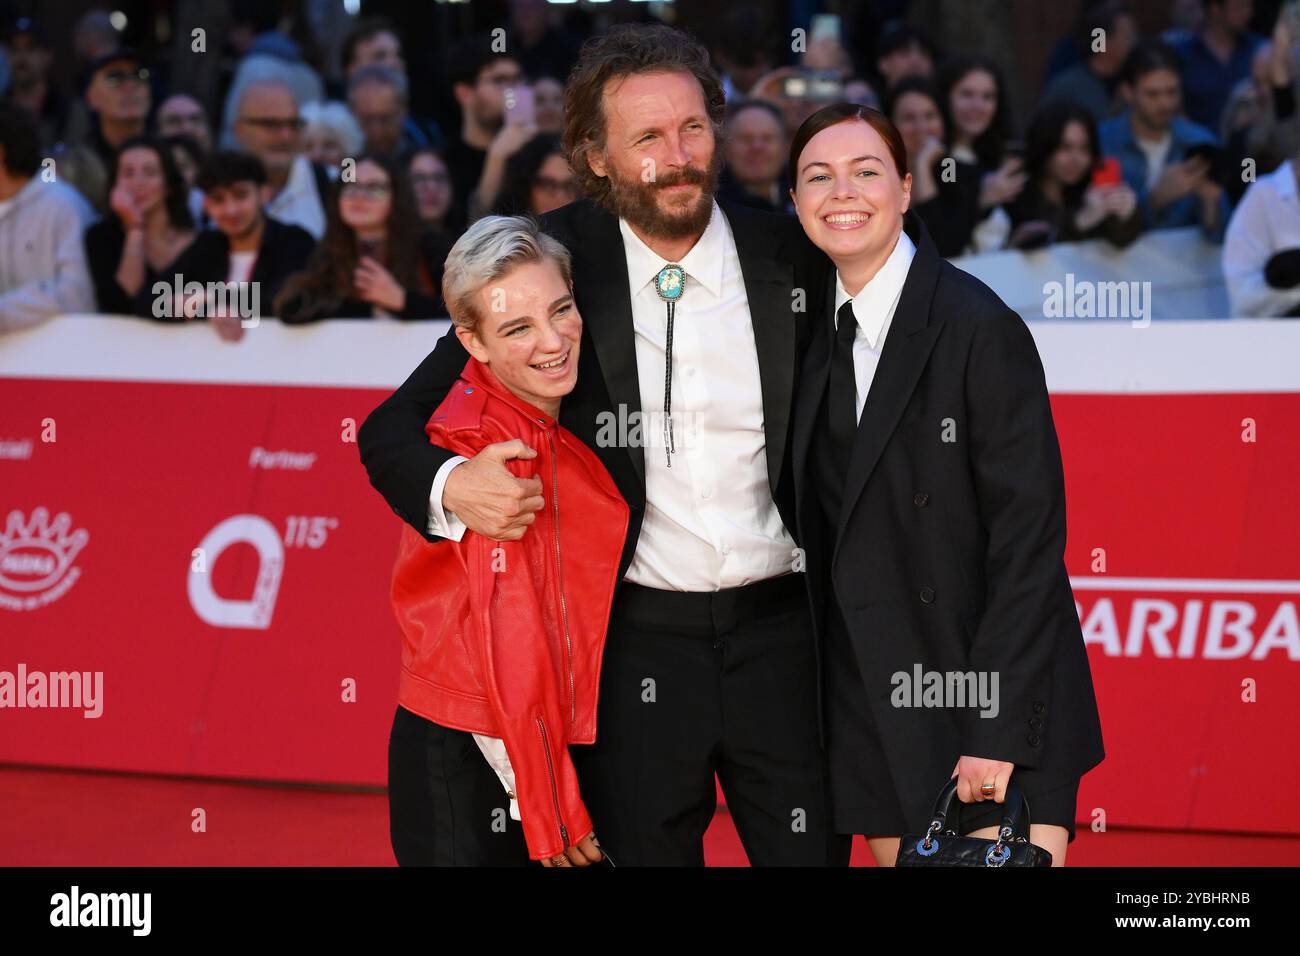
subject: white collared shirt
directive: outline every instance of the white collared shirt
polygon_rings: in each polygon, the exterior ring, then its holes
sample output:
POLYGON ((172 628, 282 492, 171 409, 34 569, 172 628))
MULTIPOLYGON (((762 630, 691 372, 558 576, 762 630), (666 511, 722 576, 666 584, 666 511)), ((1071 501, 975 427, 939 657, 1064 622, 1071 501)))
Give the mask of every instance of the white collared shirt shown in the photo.
POLYGON ((326 226, 326 216, 322 197, 318 193, 316 178, 310 162, 305 155, 299 154, 294 160, 284 186, 265 207, 269 216, 287 224, 298 225, 309 233, 318 241, 323 237, 326 226))
POLYGON ((1300 247, 1300 197, 1297 193, 1294 163, 1288 160, 1271 173, 1262 176, 1248 188, 1231 217, 1225 234, 1222 263, 1231 309, 1232 316, 1246 318, 1283 316, 1300 302, 1300 286, 1289 288, 1273 288, 1265 279, 1264 270, 1269 260, 1275 253, 1300 247))
POLYGON ((791 571, 795 545, 779 514, 769 486, 760 373, 752 321, 738 254, 728 219, 714 201, 710 222, 698 241, 679 262, 686 274, 684 293, 675 307, 672 388, 675 448, 669 468, 662 437, 665 369, 666 305, 656 294, 653 279, 667 261, 652 250, 620 218, 630 289, 643 426, 642 437, 646 478, 646 507, 634 556, 625 578, 630 582, 666 590, 709 591, 740 586, 791 571))
POLYGON ((851 298, 857 325, 853 348, 856 394, 856 417, 860 420, 894 314, 916 250, 913 242, 905 232, 900 231, 899 237, 890 255, 874 277, 866 283, 856 296, 848 296, 837 269, 834 320, 838 328, 840 307, 851 298))

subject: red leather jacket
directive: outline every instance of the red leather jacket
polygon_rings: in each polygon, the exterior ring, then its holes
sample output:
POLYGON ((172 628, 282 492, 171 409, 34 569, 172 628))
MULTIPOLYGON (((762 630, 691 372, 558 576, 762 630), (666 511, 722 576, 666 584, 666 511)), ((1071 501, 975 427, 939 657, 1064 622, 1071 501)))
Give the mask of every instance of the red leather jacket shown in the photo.
POLYGON ((427 541, 406 524, 394 570, 390 599, 403 635, 399 704, 442 726, 502 738, 514 773, 520 814, 531 859, 553 857, 593 830, 566 745, 594 743, 600 668, 605 636, 628 519, 628 508, 596 454, 552 418, 508 391, 485 365, 472 358, 425 428, 432 443, 470 457, 491 443, 518 438, 537 451, 537 458, 506 462, 513 475, 541 478, 547 503, 520 540, 499 542, 468 531, 461 541, 427 541))

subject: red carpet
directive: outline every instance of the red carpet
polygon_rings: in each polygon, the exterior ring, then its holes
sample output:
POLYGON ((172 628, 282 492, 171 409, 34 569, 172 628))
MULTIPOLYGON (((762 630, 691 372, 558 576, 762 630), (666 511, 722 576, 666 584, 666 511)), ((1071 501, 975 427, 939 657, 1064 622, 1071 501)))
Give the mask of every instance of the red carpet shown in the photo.
MULTIPOLYGON (((22 768, 0 768, 0 866, 187 866, 276 865, 369 866, 394 864, 388 840, 386 798, 383 793, 22 768), (205 811, 206 832, 192 832, 195 809, 205 811)), ((1069 864, 1083 866, 1218 866, 1230 859, 1232 866, 1279 866, 1300 864, 1300 836, 1201 834, 1112 829, 1104 834, 1081 828, 1069 851, 1069 864)), ((746 858, 728 814, 720 811, 706 837, 706 860, 712 866, 746 866, 746 858)), ((873 866, 866 844, 858 837, 854 847, 854 865, 873 866)))

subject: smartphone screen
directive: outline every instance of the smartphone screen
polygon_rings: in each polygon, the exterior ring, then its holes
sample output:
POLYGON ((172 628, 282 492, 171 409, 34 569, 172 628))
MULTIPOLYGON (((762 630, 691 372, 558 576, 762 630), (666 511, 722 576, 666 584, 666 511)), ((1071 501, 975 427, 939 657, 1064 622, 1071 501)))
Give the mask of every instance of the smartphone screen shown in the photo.
POLYGON ((525 84, 506 91, 506 107, 507 121, 518 124, 527 125, 535 122, 535 98, 533 89, 525 84))
POLYGON ((1101 161, 1093 172, 1092 185, 1098 187, 1104 187, 1118 185, 1122 178, 1121 170, 1118 160, 1113 157, 1106 157, 1101 161))

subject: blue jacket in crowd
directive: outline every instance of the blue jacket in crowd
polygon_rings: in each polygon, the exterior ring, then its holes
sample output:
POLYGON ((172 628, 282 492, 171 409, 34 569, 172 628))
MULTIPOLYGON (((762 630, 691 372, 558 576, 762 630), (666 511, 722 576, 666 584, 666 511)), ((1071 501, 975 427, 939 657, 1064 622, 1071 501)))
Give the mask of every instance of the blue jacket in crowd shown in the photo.
MULTIPOLYGON (((1167 205, 1157 214, 1152 210, 1148 200, 1147 177, 1147 157, 1138 144, 1130 120, 1130 113, 1126 112, 1099 125, 1099 137, 1103 154, 1118 159, 1125 182, 1135 191, 1143 217, 1149 229, 1175 228, 1193 225, 1204 225, 1201 220, 1201 202, 1195 194, 1189 194, 1167 205)), ((1183 161, 1190 148, 1204 144, 1219 147, 1218 138, 1209 130, 1183 117, 1175 117, 1171 127, 1171 145, 1165 161, 1166 165, 1183 161)), ((1206 231, 1207 238, 1218 243, 1222 241, 1230 209, 1226 189, 1220 201, 1221 208, 1216 229, 1206 231)))

